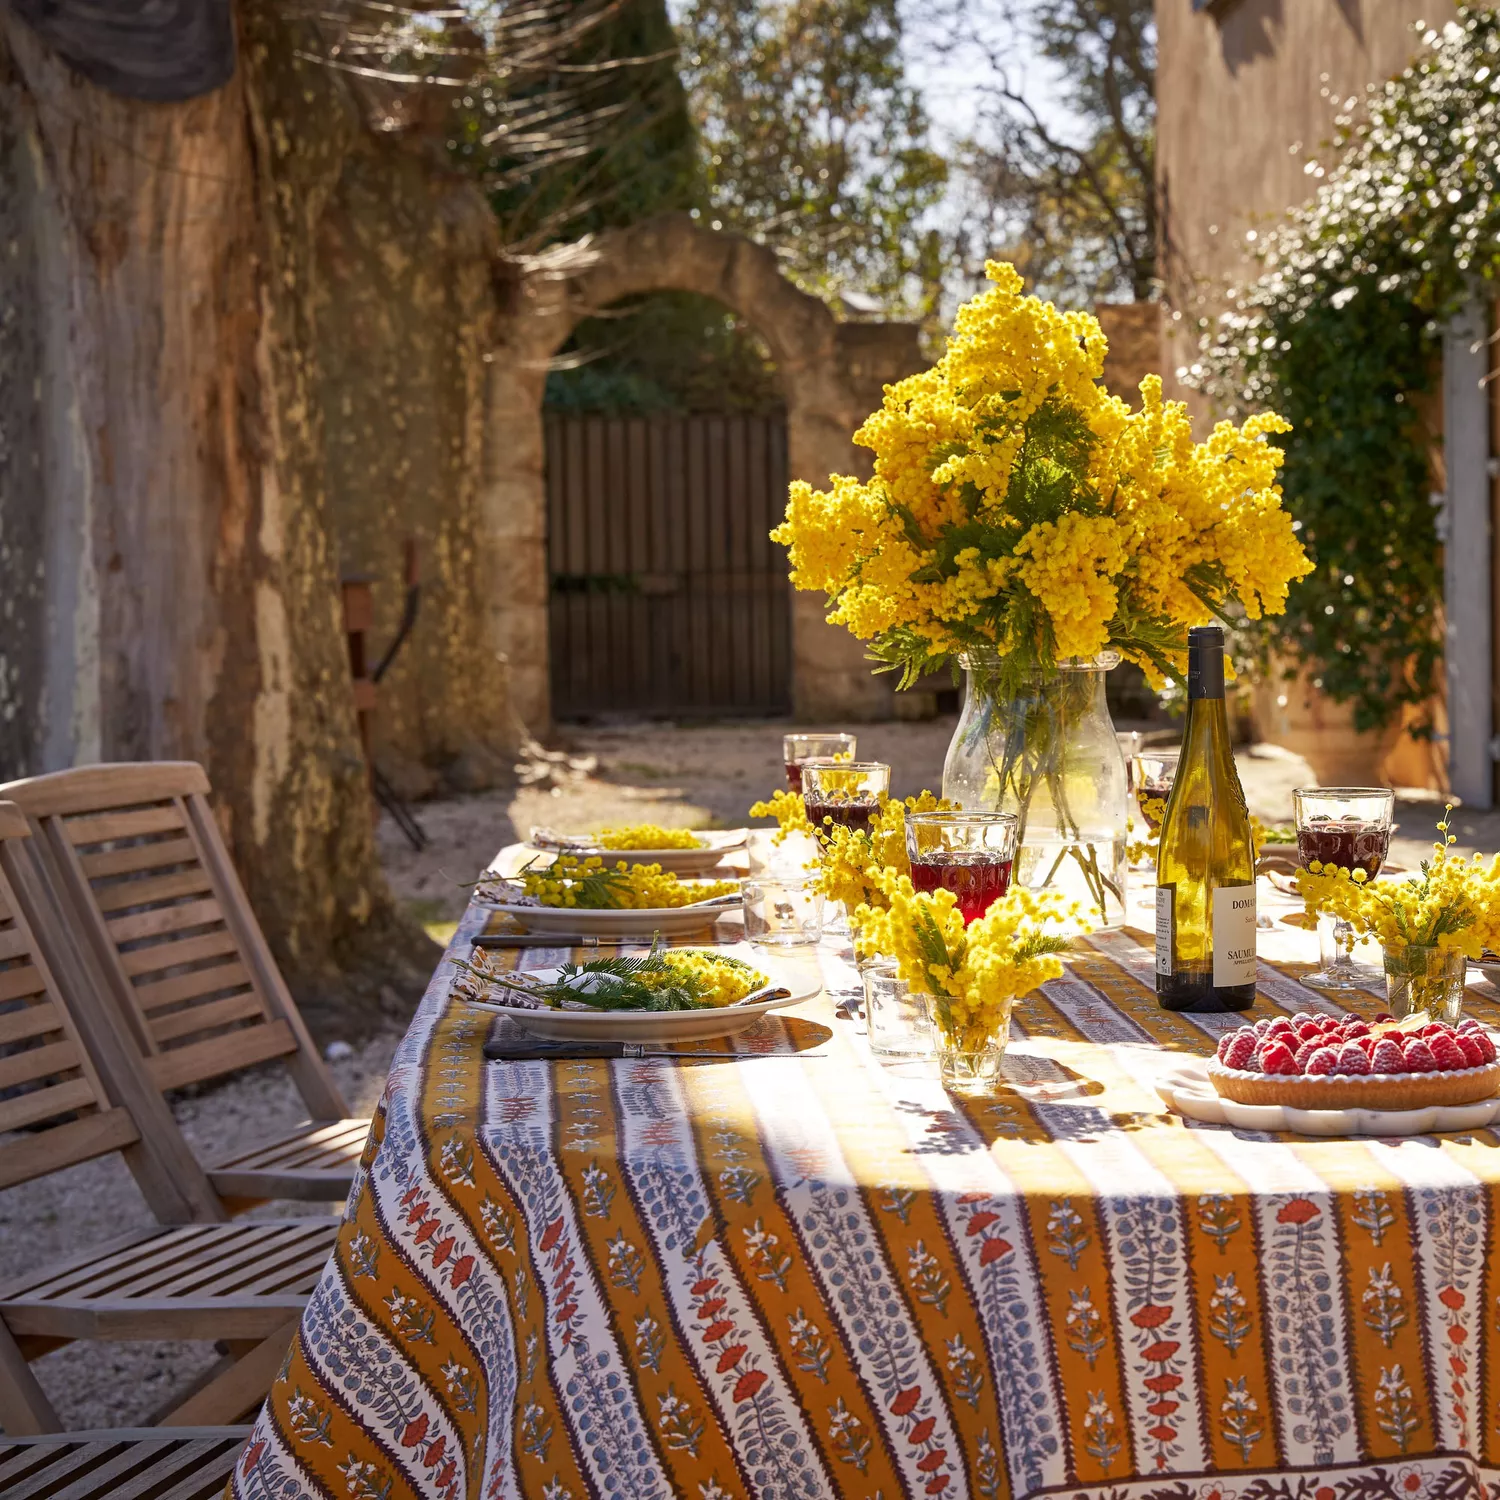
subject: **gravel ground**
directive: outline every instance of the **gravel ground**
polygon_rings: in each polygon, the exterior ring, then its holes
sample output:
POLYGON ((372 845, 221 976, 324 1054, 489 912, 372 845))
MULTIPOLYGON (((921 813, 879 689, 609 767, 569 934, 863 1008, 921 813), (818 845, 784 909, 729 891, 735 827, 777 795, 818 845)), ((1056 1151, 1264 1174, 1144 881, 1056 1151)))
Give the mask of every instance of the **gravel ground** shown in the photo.
MULTIPOLYGON (((537 823, 573 831, 611 822, 650 821, 670 826, 723 827, 740 825, 751 802, 783 783, 779 737, 786 725, 757 722, 686 728, 657 724, 572 731, 563 754, 528 767, 529 785, 422 805, 415 810, 432 843, 414 855, 388 820, 380 827, 380 853, 395 893, 437 935, 462 912, 470 883, 498 849, 523 837, 537 823)), ((7 1275, 21 1273, 55 1256, 153 1222, 121 1160, 109 1157, 0 1194, 0 1266, 7 1275)), ((215 1355, 201 1344, 75 1344, 42 1358, 35 1368, 65 1423, 76 1428, 146 1422, 180 1387, 212 1363, 215 1355)), ((268 1066, 173 1102, 188 1139, 205 1159, 288 1128, 303 1116, 299 1099, 283 1070, 268 1066)), ((859 731, 861 756, 889 761, 896 768, 895 789, 903 795, 939 786, 952 719, 923 723, 864 726, 859 731)), ((1267 820, 1290 820, 1292 787, 1311 779, 1304 761, 1262 745, 1240 753, 1241 774, 1252 809, 1267 820)), ((393 1025, 362 1041, 331 1067, 353 1110, 367 1114, 376 1102, 401 1031, 393 1025)), ((1403 801, 1391 858, 1412 866, 1425 853, 1440 806, 1403 801)), ((1500 813, 1458 813, 1454 824, 1462 848, 1500 846, 1500 813)), ((314 1208, 269 1204, 260 1215, 318 1211, 314 1208)))

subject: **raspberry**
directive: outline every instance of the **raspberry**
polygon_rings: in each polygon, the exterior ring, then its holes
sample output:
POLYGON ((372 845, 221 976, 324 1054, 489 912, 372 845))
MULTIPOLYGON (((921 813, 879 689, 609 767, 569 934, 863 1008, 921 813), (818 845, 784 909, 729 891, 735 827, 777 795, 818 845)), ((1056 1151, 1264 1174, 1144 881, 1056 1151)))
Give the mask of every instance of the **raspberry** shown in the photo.
POLYGON ((1478 1030, 1481 1031, 1484 1029, 1482 1023, 1472 1016, 1461 1018, 1461 1020, 1458 1024, 1457 1030, 1461 1032, 1478 1030))
POLYGON ((1439 1070, 1457 1070, 1466 1066, 1463 1053, 1452 1033, 1446 1031, 1431 1038, 1429 1046, 1439 1070))
POLYGON ((1440 1021, 1432 1021, 1418 1029, 1414 1034, 1430 1041, 1434 1036, 1449 1034, 1450 1028, 1444 1023, 1440 1021))
POLYGON ((1455 1038, 1457 1044, 1464 1057, 1464 1066, 1469 1067, 1482 1066, 1485 1060, 1480 1040, 1471 1033, 1460 1031, 1455 1038))
POLYGON ((1305 1041, 1319 1037, 1323 1034, 1323 1027, 1316 1020, 1307 1020, 1296 1027, 1296 1034, 1300 1040, 1305 1041))
POLYGON ((1372 1032, 1368 1031, 1352 1039, 1365 1052, 1366 1056, 1371 1056, 1380 1039, 1372 1032))
POLYGON ((1253 1029, 1257 1037, 1263 1037, 1272 1024, 1275 1018, 1271 1017, 1264 1017, 1253 1023, 1253 1029))
POLYGON ((1310 1059, 1314 1053, 1324 1046, 1322 1039, 1314 1038, 1308 1041, 1299 1043, 1295 1055, 1295 1059, 1299 1073, 1305 1073, 1310 1059))
POLYGON ((1409 1038, 1403 1049, 1403 1057, 1406 1071, 1416 1073, 1438 1071, 1438 1064, 1430 1046, 1424 1038, 1417 1036, 1409 1038))
POLYGON ((1390 1012, 1380 1012, 1373 1019, 1374 1024, 1389 1023, 1394 1022, 1395 1018, 1390 1012))
POLYGON ((1315 1022, 1319 1020, 1320 1016, 1311 1012, 1304 1011, 1296 1013, 1290 1018, 1291 1024, 1295 1027, 1299 1026, 1307 1022, 1315 1022))
POLYGON ((1290 1021, 1284 1017, 1278 1016, 1273 1019, 1263 1035, 1266 1040, 1279 1036, 1290 1036, 1295 1035, 1295 1029, 1290 1021))
POLYGON ((1335 1065, 1331 1072, 1342 1075, 1367 1075, 1371 1070, 1370 1059, 1356 1040, 1351 1039, 1345 1042, 1339 1051, 1335 1065))
POLYGON ((1220 1039, 1217 1045, 1215 1055, 1222 1062, 1228 1049, 1229 1045, 1235 1034, 1234 1032, 1227 1032, 1220 1039))
POLYGON ((1260 1056, 1261 1071, 1269 1075, 1296 1075, 1299 1071, 1293 1054, 1286 1045, 1278 1041, 1274 1041, 1262 1048, 1260 1056))
POLYGON ((1245 1071, 1253 1071, 1255 1067, 1257 1043, 1254 1033, 1247 1028, 1232 1033, 1227 1040, 1229 1045, 1221 1055, 1221 1060, 1226 1068, 1245 1071))
POLYGON ((1486 1064, 1495 1062, 1497 1054, 1495 1043, 1488 1033, 1480 1032, 1475 1034, 1476 1038, 1480 1045, 1483 1055, 1486 1064))
POLYGON ((1361 1019, 1354 1019, 1343 1024, 1339 1029, 1346 1040, 1370 1034, 1370 1026, 1361 1019))
POLYGON ((1339 1054, 1332 1046, 1318 1046, 1307 1060, 1305 1071, 1308 1076, 1324 1076, 1336 1072, 1338 1068, 1339 1054))
POLYGON ((1377 1041, 1370 1058, 1371 1071, 1380 1074, 1399 1074, 1407 1071, 1406 1065, 1401 1046, 1394 1038, 1387 1036, 1377 1041))

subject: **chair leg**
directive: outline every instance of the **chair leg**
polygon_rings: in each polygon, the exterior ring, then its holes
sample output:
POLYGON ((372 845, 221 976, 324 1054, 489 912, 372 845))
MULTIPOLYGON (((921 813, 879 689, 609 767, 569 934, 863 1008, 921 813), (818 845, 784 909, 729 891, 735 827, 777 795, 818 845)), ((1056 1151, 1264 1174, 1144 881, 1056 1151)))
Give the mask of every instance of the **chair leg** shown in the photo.
POLYGON ((263 1401, 285 1358, 299 1321, 294 1318, 231 1364, 225 1371, 193 1393, 160 1421, 162 1426, 230 1426, 263 1401))
POLYGON ((0 1425, 8 1436, 29 1436, 62 1430, 60 1420, 8 1329, 0 1322, 0 1425))

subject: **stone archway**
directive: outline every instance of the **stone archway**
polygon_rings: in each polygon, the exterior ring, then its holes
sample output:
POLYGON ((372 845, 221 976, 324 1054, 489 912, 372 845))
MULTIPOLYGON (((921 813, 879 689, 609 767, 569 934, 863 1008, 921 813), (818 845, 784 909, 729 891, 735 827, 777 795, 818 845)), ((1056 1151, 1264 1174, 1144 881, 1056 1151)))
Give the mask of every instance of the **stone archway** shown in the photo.
MULTIPOLYGON (((849 436, 880 399, 882 386, 921 367, 916 324, 839 322, 824 303, 798 289, 781 274, 771 251, 742 237, 701 228, 686 214, 672 214, 532 258, 521 269, 491 377, 482 520, 491 639, 509 662, 512 704, 525 723, 539 729, 550 723, 546 518, 542 401, 548 362, 581 320, 630 295, 671 290, 694 292, 718 300, 754 327, 770 349, 786 395, 790 474, 820 485, 834 472, 868 473, 868 455, 853 447, 849 436)), ((857 640, 825 623, 822 598, 796 593, 792 603, 794 711, 802 718, 865 720, 890 717, 890 679, 873 676, 857 640)))

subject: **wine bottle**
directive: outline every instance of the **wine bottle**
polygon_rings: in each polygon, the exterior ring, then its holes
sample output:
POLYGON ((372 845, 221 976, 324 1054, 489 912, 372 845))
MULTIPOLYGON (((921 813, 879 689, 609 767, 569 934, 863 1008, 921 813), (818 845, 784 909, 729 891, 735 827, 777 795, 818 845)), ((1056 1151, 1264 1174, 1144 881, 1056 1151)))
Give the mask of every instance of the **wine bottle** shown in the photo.
POLYGON ((1233 759, 1224 692, 1224 639, 1221 627, 1209 626, 1189 630, 1188 702, 1180 761, 1162 819, 1157 862, 1156 935, 1156 985, 1159 1005, 1173 1011, 1219 1012, 1246 1010, 1254 1004, 1256 919, 1253 841, 1244 794, 1233 759))

